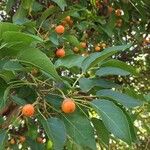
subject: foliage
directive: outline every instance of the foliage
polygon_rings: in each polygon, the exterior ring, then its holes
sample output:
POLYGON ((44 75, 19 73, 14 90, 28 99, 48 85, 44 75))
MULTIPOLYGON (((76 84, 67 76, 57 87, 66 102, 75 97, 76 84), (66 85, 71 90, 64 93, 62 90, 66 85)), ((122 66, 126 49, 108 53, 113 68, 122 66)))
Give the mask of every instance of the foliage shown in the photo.
POLYGON ((101 148, 101 149, 110 147, 109 142, 110 141, 119 139, 127 143, 130 147, 138 142, 137 133, 134 123, 138 117, 137 107, 141 108, 148 100, 148 96, 137 93, 128 85, 124 85, 123 79, 128 79, 132 77, 139 76, 140 71, 133 66, 121 61, 127 54, 131 54, 140 49, 148 49, 150 42, 148 38, 149 22, 149 0, 139 1, 132 1, 124 0, 120 1, 70 0, 49 1, 23 0, 19 1, 15 0, 7 0, 1 8, 7 12, 7 21, 0 22, 0 110, 0 125, 1 129, 0 136, 1 150, 10 147, 16 149, 17 147, 16 143, 22 145, 22 148, 30 147, 32 149, 52 149, 56 150, 67 149, 84 149, 95 150, 101 148), (63 112, 61 108, 63 102, 65 98, 70 98, 75 102, 76 110, 72 113, 68 114, 63 112), (30 103, 34 106, 36 113, 31 117, 24 117, 21 112, 23 106, 30 103), (55 55, 57 49, 63 49, 65 52, 65 56, 60 58, 55 55), (56 32, 55 28, 60 24, 64 26, 65 30, 62 34, 56 32), (26 136, 26 141, 22 144, 17 137, 21 135, 26 136), (99 46, 99 49, 94 48, 99 46))

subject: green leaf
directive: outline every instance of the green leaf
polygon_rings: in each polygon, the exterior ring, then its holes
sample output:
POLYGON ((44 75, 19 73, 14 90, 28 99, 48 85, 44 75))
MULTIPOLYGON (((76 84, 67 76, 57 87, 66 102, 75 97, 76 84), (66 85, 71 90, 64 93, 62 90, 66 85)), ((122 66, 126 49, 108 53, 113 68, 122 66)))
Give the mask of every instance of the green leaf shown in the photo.
POLYGON ((123 93, 121 93, 117 91, 107 90, 106 89, 98 91, 96 95, 102 97, 106 97, 114 100, 120 103, 126 107, 130 108, 139 106, 143 104, 141 100, 136 99, 123 93))
POLYGON ((78 46, 80 43, 77 38, 73 35, 67 35, 63 37, 68 41, 68 42, 74 46, 78 46))
POLYGON ((52 76, 53 78, 59 81, 63 81, 62 80, 57 73, 53 64, 50 60, 44 53, 37 49, 33 48, 28 48, 28 49, 21 51, 18 55, 18 60, 32 65, 35 66, 40 69, 52 76))
POLYGON ((6 11, 8 14, 14 4, 15 2, 15 0, 7 0, 6 11))
POLYGON ((22 2, 23 8, 28 10, 31 9, 33 4, 34 0, 22 0, 22 2))
POLYGON ((48 118, 47 120, 43 119, 40 119, 40 121, 43 127, 44 128, 47 135, 50 140, 52 140, 53 144, 53 146, 54 150, 62 150, 66 141, 67 138, 66 133, 65 125, 64 124, 60 119, 56 118, 48 118))
POLYGON ((19 44, 19 41, 21 46, 25 46, 29 47, 30 44, 39 43, 39 42, 43 42, 43 41, 40 37, 30 34, 23 33, 19 32, 12 31, 8 31, 4 33, 2 39, 3 37, 4 41, 9 43, 12 42, 18 42, 19 44))
POLYGON ((1 150, 5 150, 5 141, 7 136, 7 132, 3 130, 1 130, 0 133, 0 142, 1 150))
POLYGON ((100 52, 93 53, 88 56, 82 63, 82 68, 83 72, 86 72, 89 68, 93 67, 99 63, 103 61, 114 54, 120 51, 122 51, 129 48, 131 45, 129 44, 127 45, 119 46, 115 46, 108 48, 107 47, 104 51, 100 52))
POLYGON ((128 121, 125 115, 122 110, 118 107, 112 102, 108 100, 102 99, 98 99, 91 102, 91 105, 98 114, 100 116, 101 116, 103 122, 105 126, 108 130, 109 131, 117 137, 121 139, 129 144, 131 144, 131 138, 129 126, 128 121))
POLYGON ((119 68, 117 69, 121 68, 120 69, 130 73, 130 74, 137 75, 137 73, 135 69, 136 68, 132 66, 127 64, 126 63, 119 60, 111 59, 105 62, 103 62, 101 66, 104 67, 110 67, 119 68))
POLYGON ((94 136, 94 131, 92 126, 91 125, 90 120, 88 120, 84 114, 79 112, 75 112, 75 113, 69 115, 68 113, 68 115, 64 115, 63 118, 65 125, 66 125, 67 133, 73 142, 83 147, 83 149, 87 149, 89 148, 95 150, 96 150, 96 144, 94 136))
POLYGON ((114 67, 101 67, 100 69, 96 71, 96 75, 101 76, 115 75, 119 75, 124 76, 130 75, 130 72, 128 72, 122 69, 114 67))
POLYGON ((17 96, 11 96, 12 100, 17 104, 22 106, 28 103, 23 99, 17 96))
POLYGON ((78 67, 80 68, 81 66, 82 61, 85 59, 83 56, 79 55, 71 54, 73 55, 67 55, 66 57, 58 59, 55 63, 56 68, 61 67, 62 67, 62 66, 67 68, 78 67))
POLYGON ((4 64, 3 68, 4 70, 17 71, 24 70, 24 68, 19 62, 15 61, 8 61, 8 62, 4 64))
POLYGON ((96 135, 97 135, 99 140, 104 143, 104 145, 108 147, 109 143, 109 134, 110 134, 101 120, 96 118, 92 118, 91 120, 93 125, 94 125, 95 131, 96 129, 96 135))
POLYGON ((65 0, 51 0, 54 2, 62 9, 63 12, 64 10, 67 5, 65 0))
POLYGON ((52 43, 56 45, 59 45, 58 36, 56 33, 57 32, 54 32, 50 34, 49 38, 52 43))
POLYGON ((114 88, 112 87, 116 88, 119 88, 120 86, 115 83, 112 82, 108 80, 95 78, 91 79, 87 78, 82 78, 79 80, 79 84, 80 88, 83 92, 87 92, 93 88, 94 87, 109 88, 114 88))
POLYGON ((21 29, 21 27, 17 25, 11 23, 5 22, 0 22, 0 38, 2 38, 3 33, 5 33, 7 31, 20 31, 21 29))
POLYGON ((11 71, 4 70, 0 71, 0 77, 6 81, 7 82, 15 78, 15 74, 11 71))

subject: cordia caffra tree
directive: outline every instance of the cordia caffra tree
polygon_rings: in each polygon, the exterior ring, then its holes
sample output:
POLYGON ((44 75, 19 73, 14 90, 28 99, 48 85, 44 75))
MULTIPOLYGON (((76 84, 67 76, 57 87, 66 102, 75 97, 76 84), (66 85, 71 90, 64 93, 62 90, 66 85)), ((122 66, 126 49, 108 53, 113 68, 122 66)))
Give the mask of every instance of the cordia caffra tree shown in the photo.
POLYGON ((52 149, 57 150, 65 149, 70 150, 84 149, 95 150, 105 147, 108 148, 110 139, 118 138, 125 142, 130 146, 134 143, 138 142, 136 133, 133 123, 136 119, 135 109, 143 105, 144 101, 133 92, 125 91, 124 86, 120 83, 115 83, 114 76, 136 76, 139 72, 133 67, 120 60, 114 59, 119 54, 125 55, 127 53, 131 53, 136 49, 147 47, 150 42, 147 35, 149 24, 148 20, 149 14, 149 0, 138 1, 130 1, 126 0, 118 1, 113 1, 105 0, 101 1, 95 0, 53 0, 49 1, 25 0, 8 0, 2 8, 7 12, 7 19, 0 23, 0 88, 0 141, 1 149, 6 149, 11 148, 16 149, 29 147, 34 150, 52 149))

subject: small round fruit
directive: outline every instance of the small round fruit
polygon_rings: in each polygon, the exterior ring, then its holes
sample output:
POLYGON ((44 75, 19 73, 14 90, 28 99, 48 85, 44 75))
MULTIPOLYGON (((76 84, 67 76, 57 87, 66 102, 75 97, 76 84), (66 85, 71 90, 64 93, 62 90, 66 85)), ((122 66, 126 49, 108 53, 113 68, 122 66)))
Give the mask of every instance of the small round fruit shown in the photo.
POLYGON ((65 113, 73 113, 75 111, 76 107, 75 103, 72 99, 68 98, 66 98, 63 102, 61 106, 62 111, 65 113))
POLYGON ((88 45, 84 42, 81 42, 80 45, 82 48, 86 48, 87 46, 88 45))
POLYGON ((27 104, 23 106, 22 110, 22 114, 27 117, 30 117, 34 115, 35 110, 33 105, 31 104, 27 104))
POLYGON ((62 47, 61 49, 57 49, 56 52, 56 56, 59 57, 64 57, 65 55, 65 51, 62 47))
POLYGON ((32 71, 31 69, 31 73, 33 76, 37 76, 38 72, 38 70, 37 69, 33 69, 32 71))
POLYGON ((69 22, 68 20, 68 24, 71 26, 73 26, 73 20, 70 20, 69 22))
POLYGON ((58 25, 57 27, 56 25, 55 32, 59 34, 60 34, 64 33, 65 29, 63 25, 58 25))
POLYGON ((72 17, 68 16, 64 19, 68 22, 72 19, 70 18, 72 17))
POLYGON ((79 50, 79 48, 78 47, 74 47, 73 51, 76 52, 80 51, 79 50))
POLYGON ((118 17, 122 15, 122 10, 120 9, 116 9, 115 11, 115 15, 118 16, 118 17))
POLYGON ((106 48, 106 44, 104 43, 102 43, 101 46, 103 49, 106 48))
POLYGON ((41 144, 43 143, 43 138, 39 137, 37 137, 36 141, 41 144))
POLYGON ((65 21, 62 21, 61 25, 64 26, 68 25, 66 24, 68 23, 64 20, 65 21))
POLYGON ((98 46, 95 46, 95 51, 97 51, 97 52, 101 50, 102 49, 98 46))
POLYGON ((9 143, 12 145, 16 144, 16 142, 14 138, 12 138, 12 140, 11 138, 9 143))
POLYGON ((26 141, 26 137, 24 136, 19 136, 19 139, 20 143, 24 143, 26 141))

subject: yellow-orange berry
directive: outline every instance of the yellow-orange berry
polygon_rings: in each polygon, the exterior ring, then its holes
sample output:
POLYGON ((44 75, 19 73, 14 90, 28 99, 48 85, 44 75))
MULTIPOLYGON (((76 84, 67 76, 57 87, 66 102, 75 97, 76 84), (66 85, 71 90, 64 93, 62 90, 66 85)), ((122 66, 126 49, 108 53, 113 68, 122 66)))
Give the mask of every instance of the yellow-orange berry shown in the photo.
POLYGON ((64 99, 64 100, 61 106, 62 111, 66 113, 73 113, 75 111, 76 107, 75 103, 72 99, 68 98, 64 99))
POLYGON ((55 32, 59 34, 60 34, 64 33, 65 29, 63 25, 58 25, 57 27, 56 25, 55 32))
POLYGON ((56 52, 56 56, 59 57, 64 57, 65 55, 65 51, 62 47, 61 49, 57 49, 56 52))
POLYGON ((35 110, 33 105, 31 104, 27 104, 23 106, 22 110, 22 114, 27 117, 30 117, 34 115, 35 110))

